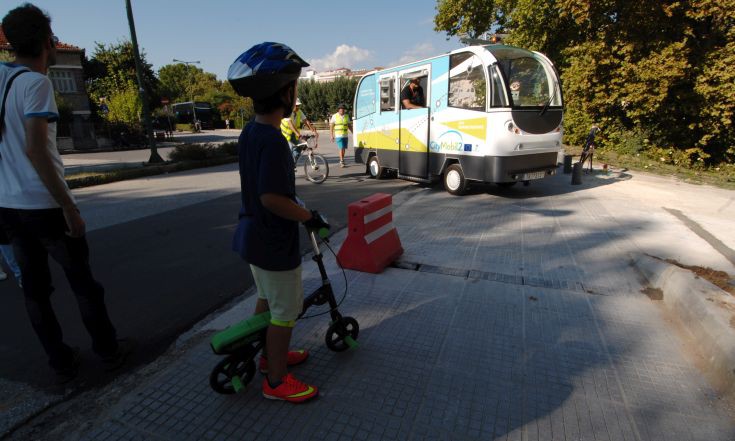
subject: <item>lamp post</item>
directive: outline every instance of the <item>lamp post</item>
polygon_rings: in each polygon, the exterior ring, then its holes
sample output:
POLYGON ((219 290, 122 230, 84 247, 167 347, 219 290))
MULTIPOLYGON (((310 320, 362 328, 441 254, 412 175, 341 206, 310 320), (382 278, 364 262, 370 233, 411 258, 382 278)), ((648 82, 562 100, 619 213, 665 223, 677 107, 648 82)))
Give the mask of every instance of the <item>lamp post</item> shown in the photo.
MULTIPOLYGON (((192 108, 192 114, 194 127, 196 127, 196 123, 197 119, 196 114, 196 107, 194 97, 194 92, 193 88, 191 92, 192 108)), ((200 64, 200 61, 186 61, 175 59, 171 60, 176 63, 184 64, 188 66, 189 65, 200 64)), ((193 80, 194 76, 192 74, 192 82, 195 81, 193 80)))
POLYGON ((126 0, 126 7, 132 42, 135 65, 140 97, 142 104, 142 110, 145 130, 147 135, 151 153, 148 163, 159 163, 164 161, 157 151, 153 135, 147 96, 144 86, 142 68, 135 29, 134 20, 130 0, 126 0))

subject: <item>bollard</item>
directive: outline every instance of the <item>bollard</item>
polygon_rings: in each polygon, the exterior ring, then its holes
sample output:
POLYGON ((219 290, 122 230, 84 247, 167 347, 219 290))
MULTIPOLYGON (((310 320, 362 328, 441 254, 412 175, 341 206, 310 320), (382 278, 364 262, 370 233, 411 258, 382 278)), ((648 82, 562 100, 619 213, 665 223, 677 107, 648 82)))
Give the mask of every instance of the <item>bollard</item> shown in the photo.
POLYGON ((568 174, 572 172, 572 164, 573 156, 571 155, 564 155, 563 162, 563 172, 564 174, 568 174))
POLYGON ((581 185, 582 183, 582 173, 583 167, 582 163, 578 162, 577 162, 573 164, 572 179, 571 184, 574 185, 581 185))

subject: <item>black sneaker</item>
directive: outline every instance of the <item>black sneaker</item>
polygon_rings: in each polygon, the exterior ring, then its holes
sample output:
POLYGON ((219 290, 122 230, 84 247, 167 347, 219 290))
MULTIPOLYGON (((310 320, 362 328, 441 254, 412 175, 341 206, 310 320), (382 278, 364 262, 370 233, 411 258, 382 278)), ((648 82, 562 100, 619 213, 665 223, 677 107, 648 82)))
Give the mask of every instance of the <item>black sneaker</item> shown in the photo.
POLYGON ((76 378, 79 372, 80 360, 80 350, 77 346, 72 349, 72 360, 70 365, 66 367, 60 368, 54 368, 55 376, 55 384, 64 384, 69 382, 76 378))
POLYGON ((127 339, 120 339, 118 342, 118 347, 115 353, 101 358, 104 372, 110 372, 116 370, 123 366, 131 352, 133 351, 134 345, 132 341, 127 339))

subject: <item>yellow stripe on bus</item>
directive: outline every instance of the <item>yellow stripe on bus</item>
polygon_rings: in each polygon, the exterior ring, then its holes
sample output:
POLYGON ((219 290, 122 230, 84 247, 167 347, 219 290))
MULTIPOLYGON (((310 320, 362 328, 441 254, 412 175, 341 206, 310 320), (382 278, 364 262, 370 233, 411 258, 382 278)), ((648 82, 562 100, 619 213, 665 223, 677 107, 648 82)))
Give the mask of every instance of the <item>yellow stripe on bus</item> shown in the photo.
POLYGON ((442 122, 439 123, 463 133, 479 139, 485 139, 487 132, 487 119, 485 117, 473 119, 442 122))
POLYGON ((359 133, 355 135, 355 144, 359 147, 380 149, 387 150, 399 150, 399 135, 402 149, 412 152, 424 152, 428 151, 426 143, 417 138, 407 129, 393 129, 388 130, 381 130, 359 133))

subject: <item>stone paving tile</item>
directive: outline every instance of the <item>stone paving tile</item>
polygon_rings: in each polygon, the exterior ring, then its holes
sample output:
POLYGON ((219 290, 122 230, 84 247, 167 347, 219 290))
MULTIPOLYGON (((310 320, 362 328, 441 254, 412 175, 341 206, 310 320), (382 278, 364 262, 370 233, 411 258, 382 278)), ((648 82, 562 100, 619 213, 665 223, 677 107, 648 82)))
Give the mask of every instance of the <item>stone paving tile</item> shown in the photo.
MULTIPOLYGON (((378 275, 346 271, 349 294, 339 311, 360 321, 359 349, 333 354, 323 343, 329 319, 325 315, 298 322, 293 344, 311 350, 310 362, 293 370, 299 378, 320 386, 320 398, 302 406, 266 401, 260 395, 260 374, 237 396, 220 396, 209 389, 208 374, 221 358, 212 354, 204 341, 129 396, 94 434, 111 439, 376 440, 493 440, 726 441, 735 439, 734 410, 726 406, 684 355, 655 305, 639 293, 640 285, 625 256, 636 245, 628 232, 648 227, 644 221, 623 222, 611 215, 609 206, 582 192, 551 198, 498 198, 482 194, 459 198, 428 191, 397 208, 395 220, 405 251, 402 261, 434 266, 430 272, 391 268, 378 275)), ((326 263, 336 297, 340 300, 345 284, 333 258, 327 254, 326 263)), ((304 264, 305 290, 310 292, 322 283, 311 262, 304 264)), ((324 306, 308 311, 312 315, 329 311, 324 306)))

